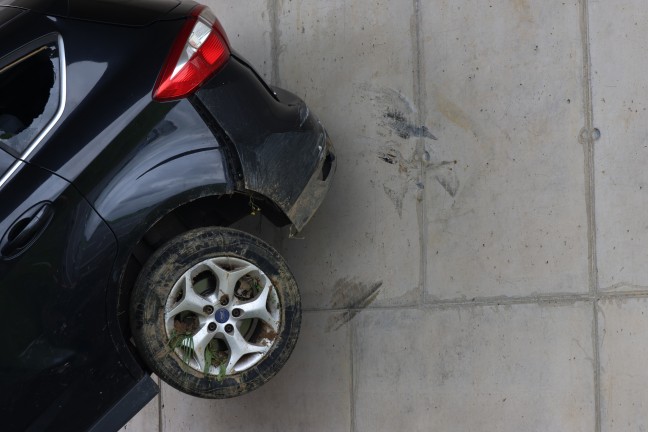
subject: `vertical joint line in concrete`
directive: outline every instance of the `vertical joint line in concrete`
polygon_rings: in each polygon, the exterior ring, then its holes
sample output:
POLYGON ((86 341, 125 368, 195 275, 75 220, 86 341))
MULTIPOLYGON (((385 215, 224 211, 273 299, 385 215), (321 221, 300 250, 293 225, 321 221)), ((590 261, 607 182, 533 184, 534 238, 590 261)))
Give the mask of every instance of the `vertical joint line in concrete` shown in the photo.
POLYGON ((271 83, 276 86, 280 86, 279 61, 279 55, 281 50, 280 45, 280 37, 281 35, 279 27, 281 10, 282 6, 281 0, 268 0, 268 11, 271 29, 271 83))
POLYGON ((159 388, 158 401, 158 430, 159 432, 163 432, 164 427, 163 422, 163 401, 162 399, 163 395, 163 391, 161 379, 157 376, 157 383, 159 388))
POLYGON ((585 127, 581 142, 583 146, 585 161, 585 179, 587 216, 588 222, 588 256, 589 278, 589 290, 593 297, 592 305, 593 317, 592 341, 593 347, 593 371, 595 406, 595 432, 601 432, 601 372, 599 342, 598 309, 599 289, 596 236, 597 236, 596 221, 595 192, 595 155, 593 131, 594 130, 591 64, 588 0, 581 0, 581 12, 580 23, 583 51, 583 98, 585 122, 585 127))
POLYGON ((588 227, 588 250, 589 284, 590 293, 596 295, 599 290, 596 238, 595 177, 595 153, 593 132, 594 128, 591 75, 591 67, 589 23, 588 0, 581 0, 581 33, 583 49, 583 97, 585 124, 585 128, 581 136, 581 143, 584 149, 585 163, 585 180, 588 227))
MULTIPOLYGON (((428 228, 426 199, 427 191, 425 161, 425 143, 423 138, 417 138, 416 149, 416 155, 420 162, 419 170, 420 182, 423 186, 417 197, 417 216, 419 228, 420 256, 419 284, 420 294, 419 300, 420 304, 425 303, 426 295, 425 287, 427 280, 427 246, 428 239, 427 230, 428 228)), ((424 58, 421 9, 421 0, 413 0, 413 34, 411 35, 413 48, 413 93, 414 101, 417 111, 417 120, 418 124, 424 124, 427 116, 425 101, 425 83, 423 75, 423 70, 424 58)))
MULTIPOLYGON (((348 326, 348 330, 350 369, 350 408, 350 432, 357 432, 356 407, 355 402, 357 389, 355 369, 355 348, 354 325, 354 320, 350 320, 348 326)), ((344 313, 348 314, 351 312, 347 311, 344 313)))
MULTIPOLYGON (((421 8, 421 0, 413 0, 414 23, 412 36, 413 40, 413 78, 414 102, 417 109, 417 122, 422 124, 425 120, 425 103, 423 95, 423 91, 424 83, 422 66, 423 60, 422 58, 423 44, 421 8)), ((421 147, 423 141, 419 140, 416 147, 421 147)))
POLYGON ((601 376, 600 358, 599 335, 598 312, 599 305, 597 299, 592 302, 593 306, 593 327, 592 331, 594 364, 593 363, 594 381, 595 411, 595 432, 601 432, 601 376))

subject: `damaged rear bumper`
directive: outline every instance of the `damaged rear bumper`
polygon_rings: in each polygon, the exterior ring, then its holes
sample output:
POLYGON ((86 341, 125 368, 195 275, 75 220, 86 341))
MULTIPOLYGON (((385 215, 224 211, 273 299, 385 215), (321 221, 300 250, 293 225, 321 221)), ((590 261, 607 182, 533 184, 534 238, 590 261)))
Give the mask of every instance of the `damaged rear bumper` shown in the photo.
POLYGON ((281 213, 281 217, 271 220, 278 225, 292 224, 297 231, 301 230, 311 218, 320 205, 329 189, 336 162, 332 144, 322 124, 301 99, 290 92, 277 88, 270 88, 246 61, 233 54, 227 65, 207 83, 197 91, 191 102, 205 120, 226 150, 230 168, 236 181, 234 188, 238 191, 262 197, 281 213))
POLYGON ((336 169, 336 159, 333 146, 330 139, 327 134, 325 141, 316 169, 305 187, 291 208, 287 211, 287 215, 296 230, 299 231, 307 224, 319 207, 324 199, 330 187, 333 176, 336 169))

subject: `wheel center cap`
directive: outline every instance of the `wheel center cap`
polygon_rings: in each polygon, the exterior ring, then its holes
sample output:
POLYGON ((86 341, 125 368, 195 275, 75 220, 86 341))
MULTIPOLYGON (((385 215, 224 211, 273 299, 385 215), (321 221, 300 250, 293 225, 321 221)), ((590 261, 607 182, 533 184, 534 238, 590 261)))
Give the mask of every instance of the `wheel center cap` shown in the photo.
POLYGON ((228 310, 224 308, 222 308, 217 310, 215 314, 215 318, 218 323, 222 324, 228 321, 229 319, 230 314, 228 310))

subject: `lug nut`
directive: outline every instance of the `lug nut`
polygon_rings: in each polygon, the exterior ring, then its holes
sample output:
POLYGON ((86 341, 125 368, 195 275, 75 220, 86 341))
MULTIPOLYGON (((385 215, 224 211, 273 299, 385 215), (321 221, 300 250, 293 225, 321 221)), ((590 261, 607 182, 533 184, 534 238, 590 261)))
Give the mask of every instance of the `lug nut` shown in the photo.
POLYGON ((214 311, 214 310, 213 306, 208 305, 203 308, 204 313, 208 314, 206 315, 211 315, 214 311))
POLYGON ((228 333, 232 333, 234 328, 233 329, 233 325, 229 324, 228 323, 225 327, 225 331, 228 333))
POLYGON ((240 316, 242 311, 239 309, 236 309, 232 310, 232 316, 234 317, 238 317, 240 316))
POLYGON ((217 327, 216 323, 213 323, 213 322, 208 325, 208 330, 211 332, 215 331, 217 327))
POLYGON ((220 304, 223 306, 225 306, 229 303, 229 299, 227 295, 223 295, 220 300, 220 304))

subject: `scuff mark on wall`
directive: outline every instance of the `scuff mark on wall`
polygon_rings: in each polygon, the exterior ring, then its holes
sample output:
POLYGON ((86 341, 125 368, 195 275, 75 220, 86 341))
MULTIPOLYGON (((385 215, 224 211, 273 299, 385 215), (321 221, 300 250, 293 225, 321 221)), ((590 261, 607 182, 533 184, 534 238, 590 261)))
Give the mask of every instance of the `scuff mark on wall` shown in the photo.
POLYGON ((410 118, 414 117, 416 113, 413 103, 409 100, 401 93, 394 89, 388 88, 382 88, 376 89, 367 84, 363 84, 359 86, 363 93, 369 96, 369 99, 375 102, 383 108, 375 113, 378 118, 378 112, 382 112, 382 117, 377 119, 379 125, 383 128, 384 132, 379 132, 380 135, 386 137, 394 134, 400 138, 407 140, 413 138, 425 138, 435 140, 437 139, 425 125, 416 125, 410 118))
MULTIPOLYGON (((419 189, 423 187, 418 180, 418 171, 419 163, 415 155, 409 160, 405 159, 399 151, 391 146, 378 152, 378 156, 382 161, 391 165, 395 165, 399 167, 399 173, 403 174, 406 178, 406 186, 402 188, 400 192, 384 185, 385 192, 390 199, 395 205, 400 217, 402 215, 402 205, 404 196, 408 190, 407 183, 414 183, 419 189)), ((460 186, 460 182, 458 177, 454 168, 457 164, 457 161, 434 161, 427 151, 423 161, 423 167, 425 172, 434 172, 434 178, 444 189, 451 197, 455 198, 460 186)))
POLYGON ((451 197, 455 197, 460 186, 458 178, 452 174, 443 176, 445 175, 436 174, 435 179, 446 191, 451 197))
POLYGON ((400 155, 400 153, 398 152, 387 151, 383 152, 378 152, 378 157, 385 162, 393 165, 398 163, 400 155))
MULTIPOLYGON (((403 156, 401 149, 405 146, 403 140, 408 141, 413 138, 421 138, 427 140, 438 140, 426 125, 418 125, 409 119, 418 117, 413 103, 397 90, 390 88, 375 88, 368 84, 360 84, 356 87, 361 91, 363 98, 367 98, 378 106, 372 112, 379 128, 376 134, 385 139, 377 153, 377 157, 384 163, 398 167, 398 175, 383 183, 383 191, 392 203, 398 214, 402 218, 404 204, 408 193, 414 191, 418 200, 426 182, 422 178, 428 174, 454 199, 460 188, 460 181, 454 167, 458 161, 436 160, 426 151, 422 157, 413 150, 411 156, 403 156)), ((458 106, 438 92, 435 92, 440 111, 447 119, 463 128, 474 132, 473 123, 458 106)))
POLYGON ((438 140, 429 130, 425 125, 417 126, 408 120, 402 112, 392 108, 386 111, 383 116, 385 120, 384 124, 396 133, 401 138, 406 139, 418 137, 427 138, 434 140, 438 140))
POLYGON ((391 88, 386 88, 374 89, 370 84, 364 84, 359 87, 365 92, 369 94, 371 100, 373 100, 381 105, 385 107, 397 107, 396 109, 408 115, 414 114, 415 112, 413 102, 406 98, 403 94, 396 90, 391 88))
POLYGON ((363 282, 355 278, 341 278, 336 281, 330 304, 332 309, 349 309, 347 314, 333 316, 329 318, 327 325, 327 331, 337 330, 350 321, 357 315, 360 310, 365 308, 371 304, 377 297, 383 284, 382 280, 372 283, 363 282))
POLYGON ((378 152, 378 158, 385 162, 389 164, 398 166, 400 173, 408 175, 412 169, 416 169, 416 165, 415 165, 413 160, 408 160, 403 157, 400 151, 392 146, 390 146, 378 152))
POLYGON ((398 213, 399 217, 403 218, 402 217, 403 200, 408 189, 407 184, 399 191, 394 190, 390 188, 386 185, 383 185, 384 191, 385 193, 390 199, 393 203, 398 213))

